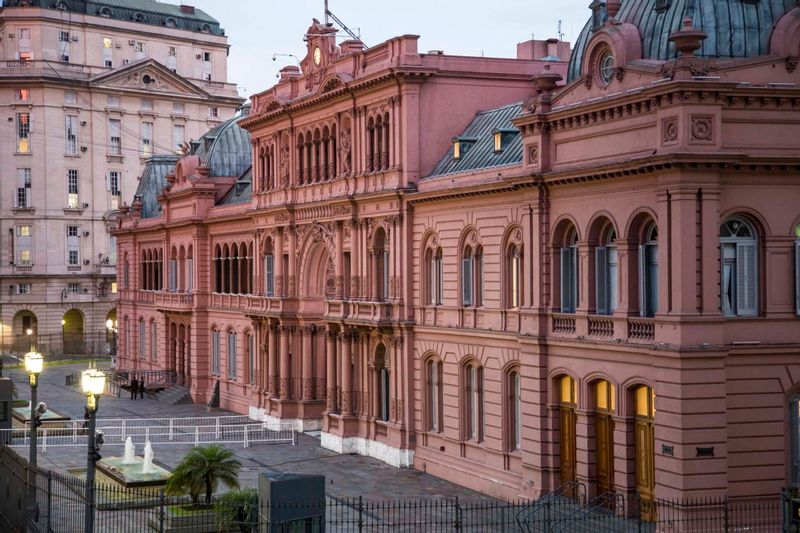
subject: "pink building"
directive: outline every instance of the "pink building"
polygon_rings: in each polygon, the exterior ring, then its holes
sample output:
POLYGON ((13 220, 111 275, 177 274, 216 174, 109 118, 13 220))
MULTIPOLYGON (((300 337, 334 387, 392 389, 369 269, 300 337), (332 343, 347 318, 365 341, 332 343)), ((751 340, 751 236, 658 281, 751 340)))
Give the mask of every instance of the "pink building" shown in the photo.
POLYGON ((333 29, 315 22, 308 32, 308 54, 299 68, 286 67, 279 84, 253 97, 251 114, 202 138, 194 156, 182 158, 163 192, 144 190, 118 230, 119 257, 126 257, 119 306, 121 367, 174 370, 197 402, 208 402, 218 386, 221 406, 272 422, 289 421, 302 430, 321 430, 323 447, 377 457, 397 467, 411 466, 493 495, 534 497, 574 480, 586 484, 591 494, 637 492, 644 500, 695 495, 764 496, 800 482, 800 351, 800 243, 800 190, 797 149, 800 7, 772 1, 768 17, 747 12, 741 20, 749 35, 743 42, 712 16, 716 5, 735 1, 630 1, 597 3, 567 66, 568 45, 555 41, 522 43, 516 60, 419 54, 414 36, 401 36, 369 49, 354 40, 335 45, 333 29), (246 129, 252 142, 252 170, 233 156, 246 129))

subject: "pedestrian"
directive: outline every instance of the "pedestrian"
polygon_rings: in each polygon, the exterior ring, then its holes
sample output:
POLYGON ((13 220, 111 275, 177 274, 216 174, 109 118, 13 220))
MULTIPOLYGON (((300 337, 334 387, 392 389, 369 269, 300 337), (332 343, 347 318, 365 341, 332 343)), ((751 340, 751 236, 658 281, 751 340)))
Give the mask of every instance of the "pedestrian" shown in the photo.
POLYGON ((139 379, 139 385, 138 390, 139 388, 140 399, 143 399, 144 391, 145 390, 144 381, 142 378, 140 381, 139 379))
POLYGON ((83 428, 87 428, 88 426, 89 412, 88 407, 84 406, 83 428))
POLYGON ((138 382, 136 378, 134 377, 131 382, 131 399, 136 399, 136 395, 138 391, 138 382))

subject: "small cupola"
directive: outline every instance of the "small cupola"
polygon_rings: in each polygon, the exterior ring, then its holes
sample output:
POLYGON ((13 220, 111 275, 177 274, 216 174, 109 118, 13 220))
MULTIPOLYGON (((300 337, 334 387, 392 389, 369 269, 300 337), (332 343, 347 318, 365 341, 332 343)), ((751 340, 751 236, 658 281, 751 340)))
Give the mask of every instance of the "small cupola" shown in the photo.
POLYGON ((453 146, 453 157, 455 160, 459 160, 463 158, 477 141, 477 139, 473 137, 469 137, 459 136, 451 139, 453 146))
POLYGON ((605 23, 608 17, 608 14, 605 1, 603 0, 594 0, 589 7, 592 12, 592 31, 596 30, 602 27, 605 23))
POLYGON ((516 129, 512 128, 496 128, 492 131, 493 137, 493 142, 494 152, 497 153, 501 152, 509 146, 512 140, 520 132, 516 129))

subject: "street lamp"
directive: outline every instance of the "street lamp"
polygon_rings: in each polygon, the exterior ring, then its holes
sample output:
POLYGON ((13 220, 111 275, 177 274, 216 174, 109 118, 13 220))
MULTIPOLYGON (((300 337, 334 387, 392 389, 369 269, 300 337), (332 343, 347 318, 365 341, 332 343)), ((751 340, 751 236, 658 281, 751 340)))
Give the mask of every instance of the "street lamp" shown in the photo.
POLYGON ((88 444, 87 467, 85 491, 85 509, 84 532, 93 533, 95 497, 95 462, 100 459, 99 448, 102 443, 102 434, 95 436, 96 422, 95 416, 97 411, 99 397, 105 391, 105 373, 93 368, 82 371, 81 379, 81 387, 87 399, 88 427, 87 440, 88 444))
POLYGON ((26 329, 26 334, 28 338, 29 342, 29 349, 31 352, 34 351, 33 345, 32 338, 33 331, 31 327, 26 329))
POLYGON ((30 412, 30 428, 29 438, 30 444, 28 478, 28 515, 30 520, 34 521, 38 521, 38 507, 36 499, 37 437, 40 424, 40 417, 46 409, 45 403, 38 404, 37 399, 38 377, 43 368, 43 355, 32 350, 24 356, 25 368, 28 374, 31 391, 30 412))

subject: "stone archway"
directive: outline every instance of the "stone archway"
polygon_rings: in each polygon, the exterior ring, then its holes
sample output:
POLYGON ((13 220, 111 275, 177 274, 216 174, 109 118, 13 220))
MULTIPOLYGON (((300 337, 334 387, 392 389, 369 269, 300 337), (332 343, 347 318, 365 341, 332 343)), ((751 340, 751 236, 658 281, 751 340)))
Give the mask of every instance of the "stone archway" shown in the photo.
POLYGON ((26 353, 36 344, 38 335, 38 318, 31 310, 21 310, 15 314, 12 324, 13 340, 12 351, 19 353, 26 353))
POLYGON ((62 321, 63 354, 84 354, 86 350, 84 339, 84 317, 80 310, 76 309, 71 309, 64 314, 62 321))
POLYGON ((116 308, 112 308, 106 315, 105 325, 106 331, 105 338, 106 352, 110 355, 115 356, 117 352, 117 335, 118 331, 117 312, 116 308))

